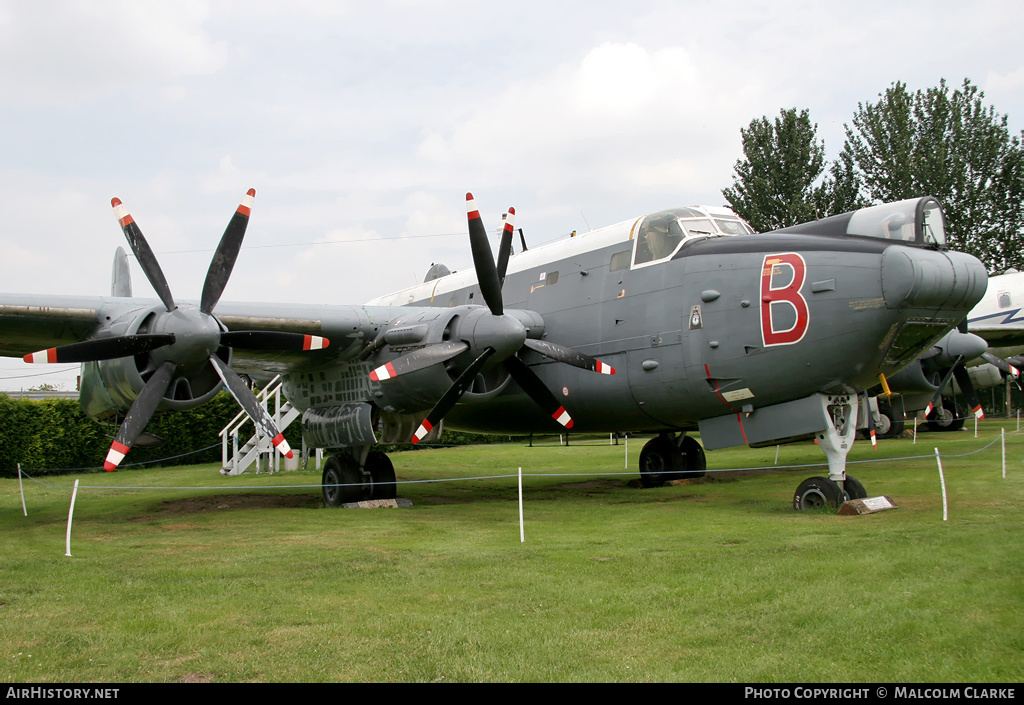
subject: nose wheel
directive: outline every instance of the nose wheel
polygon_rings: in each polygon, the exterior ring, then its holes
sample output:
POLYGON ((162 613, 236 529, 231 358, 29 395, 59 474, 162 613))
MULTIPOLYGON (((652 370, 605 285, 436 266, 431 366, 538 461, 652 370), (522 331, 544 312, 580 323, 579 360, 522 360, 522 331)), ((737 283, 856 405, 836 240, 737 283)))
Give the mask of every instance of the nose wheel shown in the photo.
POLYGON ((868 496, 861 482, 845 474, 846 459, 855 439, 859 404, 857 397, 850 395, 828 395, 818 394, 827 428, 815 435, 818 445, 825 454, 829 465, 829 477, 817 476, 805 479, 798 487, 793 498, 793 505, 795 510, 812 510, 837 507, 849 499, 862 499, 868 496))

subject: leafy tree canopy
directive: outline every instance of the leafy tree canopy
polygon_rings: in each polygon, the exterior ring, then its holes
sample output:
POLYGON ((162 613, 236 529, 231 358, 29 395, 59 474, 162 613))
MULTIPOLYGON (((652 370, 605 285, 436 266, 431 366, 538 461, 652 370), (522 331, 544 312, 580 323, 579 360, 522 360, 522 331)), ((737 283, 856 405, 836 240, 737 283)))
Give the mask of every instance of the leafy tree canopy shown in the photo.
POLYGON ((952 91, 943 79, 937 87, 910 92, 902 82, 895 82, 872 103, 861 103, 846 130, 846 142, 837 159, 825 171, 824 144, 818 140, 807 110, 786 109, 773 121, 761 117, 742 130, 744 158, 736 162, 733 186, 722 191, 731 207, 760 231, 770 230, 852 210, 869 204, 933 195, 944 204, 950 246, 978 256, 993 271, 1024 267, 1024 255, 1017 240, 1024 226, 1024 133, 1011 135, 1006 117, 983 103, 983 93, 966 78, 960 88, 952 91))

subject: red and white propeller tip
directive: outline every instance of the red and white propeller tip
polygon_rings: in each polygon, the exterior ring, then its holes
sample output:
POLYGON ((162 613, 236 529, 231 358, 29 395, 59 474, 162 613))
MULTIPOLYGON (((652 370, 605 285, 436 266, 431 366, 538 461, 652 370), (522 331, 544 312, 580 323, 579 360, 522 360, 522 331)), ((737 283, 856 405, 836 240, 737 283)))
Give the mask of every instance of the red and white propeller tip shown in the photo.
POLYGON ((392 363, 388 362, 372 371, 369 376, 372 381, 379 381, 392 379, 398 375, 392 363))
POLYGON ((414 445, 425 437, 434 427, 428 420, 424 420, 416 431, 411 441, 414 445))
POLYGON ((288 443, 281 432, 271 440, 275 448, 287 458, 291 459, 293 457, 293 453, 288 443))
POLYGON ((105 460, 104 465, 104 470, 111 472, 115 470, 131 448, 117 441, 113 441, 105 460))
POLYGON ((55 347, 27 354, 23 356, 23 360, 27 363, 43 364, 56 363, 57 361, 57 356, 56 349, 55 347))
POLYGON ((128 210, 119 198, 115 197, 110 200, 120 227, 124 228, 125 226, 134 222, 134 220, 128 210))
POLYGON ((329 347, 330 343, 329 339, 325 337, 309 335, 305 335, 304 340, 303 347, 303 351, 324 349, 329 347))
POLYGON ((253 205, 256 192, 254 188, 250 188, 242 200, 236 211, 238 213, 245 216, 250 216, 253 205))

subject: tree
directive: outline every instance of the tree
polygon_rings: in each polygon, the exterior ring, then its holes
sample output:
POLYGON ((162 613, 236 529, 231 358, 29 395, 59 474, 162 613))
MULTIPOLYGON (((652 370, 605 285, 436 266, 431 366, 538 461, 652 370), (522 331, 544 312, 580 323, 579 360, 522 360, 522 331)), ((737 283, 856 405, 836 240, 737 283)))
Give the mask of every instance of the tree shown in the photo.
POLYGON ((816 138, 817 125, 811 123, 808 111, 792 108, 780 111, 780 115, 772 121, 765 117, 753 120, 747 128, 741 130, 745 158, 736 162, 733 188, 725 188, 722 193, 733 209, 759 231, 769 231, 860 207, 858 177, 849 158, 834 162, 825 178, 825 144, 816 138))
POLYGON ((1021 136, 1010 136, 1006 117, 983 105, 984 93, 965 79, 961 88, 951 92, 944 79, 938 86, 910 94, 905 84, 896 81, 872 104, 859 104, 851 125, 846 126, 847 139, 841 158, 853 163, 867 197, 880 203, 932 194, 943 203, 947 222, 947 236, 950 246, 976 255, 993 271, 1024 264, 1024 255, 1015 244, 1023 223, 1021 194, 1024 190, 1024 167, 1021 154, 1021 136))

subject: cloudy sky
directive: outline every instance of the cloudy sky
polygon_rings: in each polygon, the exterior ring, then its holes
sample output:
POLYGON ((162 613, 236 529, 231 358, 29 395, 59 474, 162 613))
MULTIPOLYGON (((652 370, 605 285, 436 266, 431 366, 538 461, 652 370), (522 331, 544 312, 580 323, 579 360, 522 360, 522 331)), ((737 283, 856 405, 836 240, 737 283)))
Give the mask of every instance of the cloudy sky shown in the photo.
MULTIPOLYGON (((1024 128, 1024 51, 1018 38, 1024 13, 1019 2, 834 2, 572 1, 540 2, 346 1, 0 1, 0 253, 4 292, 107 295, 113 251, 125 242, 110 209, 111 196, 123 199, 158 254, 176 299, 197 298, 216 242, 245 190, 258 189, 252 221, 225 300, 355 303, 419 282, 432 262, 469 267, 463 194, 472 190, 491 228, 512 204, 530 243, 537 244, 667 207, 698 203, 720 205, 740 152, 740 127, 789 107, 808 108, 831 158, 842 148, 844 126, 857 108, 900 79, 913 90, 970 78, 1017 132, 1024 128)), ((0 366, 0 388, 21 388, 66 377, 21 377, 41 371, 16 361, 0 366)), ((133 261, 135 295, 153 295, 133 261)))

